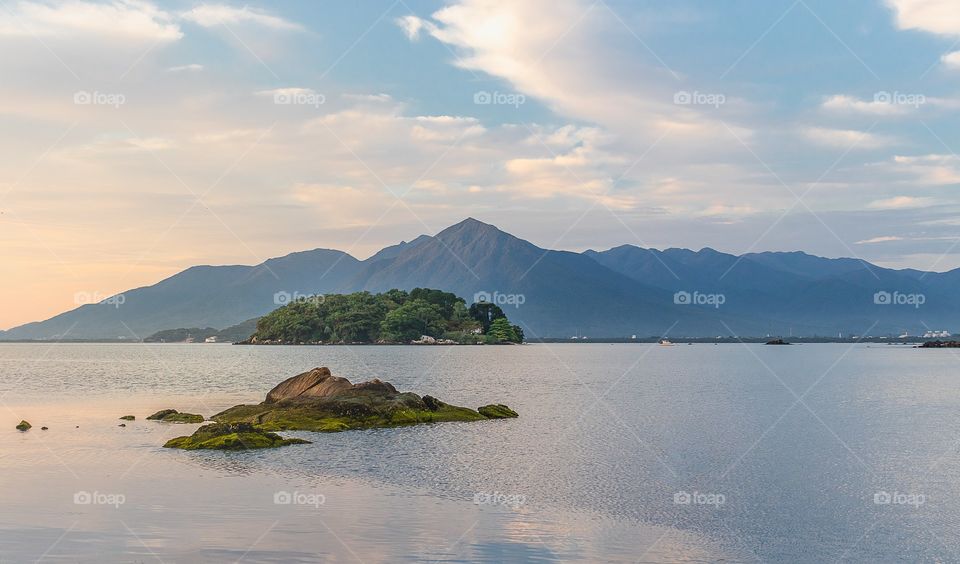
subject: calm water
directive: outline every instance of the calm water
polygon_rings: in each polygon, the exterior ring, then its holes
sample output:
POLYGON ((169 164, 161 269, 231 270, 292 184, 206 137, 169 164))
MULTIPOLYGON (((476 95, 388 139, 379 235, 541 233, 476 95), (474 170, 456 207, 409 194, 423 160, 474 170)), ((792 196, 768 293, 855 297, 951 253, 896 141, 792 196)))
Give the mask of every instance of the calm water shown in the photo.
POLYGON ((0 361, 0 561, 163 562, 633 561, 938 562, 960 561, 960 356, 949 350, 920 350, 896 346, 803 345, 794 347, 623 344, 531 345, 520 347, 235 347, 219 345, 1 345, 0 361), (326 434, 290 433, 314 440, 314 444, 253 453, 181 452, 159 448, 168 438, 192 432, 196 427, 142 421, 152 411, 169 407, 209 415, 240 402, 257 402, 277 381, 322 365, 355 381, 376 377, 465 406, 505 402, 522 415, 515 420, 326 434), (12 429, 22 417, 35 426, 25 434, 12 429), (121 429, 116 418, 129 412, 139 419, 121 429))

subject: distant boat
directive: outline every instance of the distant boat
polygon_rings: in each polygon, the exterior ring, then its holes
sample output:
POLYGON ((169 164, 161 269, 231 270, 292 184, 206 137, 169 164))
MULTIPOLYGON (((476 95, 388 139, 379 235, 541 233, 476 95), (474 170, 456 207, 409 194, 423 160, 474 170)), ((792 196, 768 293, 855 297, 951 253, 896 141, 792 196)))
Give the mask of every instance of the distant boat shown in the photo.
POLYGON ((664 346, 673 346, 673 343, 667 339, 662 339, 660 340, 659 341, 659 345, 664 346))

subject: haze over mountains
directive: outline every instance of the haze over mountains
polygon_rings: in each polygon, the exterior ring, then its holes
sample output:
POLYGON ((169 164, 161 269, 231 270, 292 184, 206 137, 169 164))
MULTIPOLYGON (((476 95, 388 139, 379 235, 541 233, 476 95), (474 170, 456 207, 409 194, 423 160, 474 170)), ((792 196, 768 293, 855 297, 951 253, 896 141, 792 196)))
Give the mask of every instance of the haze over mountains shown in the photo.
POLYGON ((960 315, 960 269, 944 273, 886 269, 855 259, 826 259, 799 252, 767 252, 734 256, 707 248, 696 252, 684 249, 654 250, 625 245, 605 251, 569 252, 543 249, 472 218, 437 233, 389 247, 362 261, 338 250, 316 249, 271 259, 257 266, 195 266, 151 286, 125 291, 120 299, 82 306, 46 320, 0 332, 0 340, 22 340, 143 338, 159 330, 183 327, 227 327, 261 315, 298 296, 367 290, 375 292, 396 288, 430 287, 452 291, 471 303, 479 292, 489 294, 530 337, 567 337, 580 334, 594 337, 651 336, 781 335, 898 334, 906 330, 914 334, 936 329, 953 330, 960 315))

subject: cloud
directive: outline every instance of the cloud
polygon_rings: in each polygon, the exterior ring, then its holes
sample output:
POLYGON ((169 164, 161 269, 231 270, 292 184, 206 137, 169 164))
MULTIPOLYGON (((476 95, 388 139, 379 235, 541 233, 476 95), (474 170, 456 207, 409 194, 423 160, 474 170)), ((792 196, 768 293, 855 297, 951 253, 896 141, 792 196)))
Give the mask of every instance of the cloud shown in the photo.
POLYGON ((186 72, 184 71, 194 72, 199 71, 204 69, 204 66, 200 64, 187 64, 185 65, 175 66, 165 69, 169 72, 186 72))
POLYGON ((315 90, 309 88, 295 87, 288 87, 284 88, 278 88, 258 91, 254 93, 259 96, 287 96, 292 97, 313 94, 318 94, 315 90))
POLYGON ((402 29, 409 40, 414 41, 419 40, 422 31, 434 29, 433 24, 413 15, 408 15, 395 20, 396 24, 402 29))
POLYGON ((288 87, 286 88, 281 88, 258 91, 253 94, 263 97, 272 97, 274 104, 281 105, 285 105, 310 106, 318 108, 326 102, 326 96, 310 88, 294 87, 288 87))
POLYGON ((872 238, 858 241, 854 243, 858 245, 868 244, 872 244, 897 241, 902 241, 905 239, 903 237, 895 236, 881 236, 872 238))
POLYGON ((492 0, 459 0, 434 13, 429 20, 406 15, 397 22, 412 40, 427 34, 457 50, 456 65, 471 72, 479 71, 506 82, 515 90, 546 105, 559 115, 600 125, 615 133, 635 151, 642 151, 668 131, 670 135, 664 142, 688 151, 730 151, 730 144, 716 142, 717 137, 730 137, 725 121, 745 139, 752 131, 738 123, 734 114, 721 118, 719 113, 726 105, 713 102, 728 99, 722 92, 711 92, 686 102, 676 102, 678 91, 702 93, 706 90, 682 82, 682 77, 665 67, 657 57, 650 58, 630 28, 605 5, 578 0, 529 0, 522 2, 500 2, 492 0), (638 57, 634 49, 641 50, 645 54, 638 57))
POLYGON ((180 15, 183 19, 197 24, 204 27, 216 27, 222 25, 253 24, 277 30, 299 31, 304 29, 301 25, 267 13, 247 7, 238 8, 221 4, 204 4, 180 15))
POLYGON ((391 103, 395 100, 389 94, 383 93, 379 93, 377 94, 343 94, 342 98, 346 100, 381 103, 391 103))
POLYGON ((894 140, 888 137, 857 130, 836 129, 817 127, 809 127, 801 131, 808 140, 820 145, 844 149, 874 149, 892 145, 894 140))
POLYGON ((129 137, 125 138, 103 137, 97 139, 90 143, 77 147, 59 150, 56 154, 68 159, 84 159, 94 157, 112 158, 117 155, 124 155, 138 153, 150 153, 170 150, 177 147, 176 142, 170 139, 157 137, 129 137))
POLYGON ((49 4, 27 1, 21 1, 0 11, 0 36, 51 36, 61 38, 78 37, 90 37, 100 39, 131 39, 160 42, 172 42, 184 37, 172 15, 147 2, 138 0, 115 0, 110 2, 98 3, 76 0, 68 0, 64 2, 49 4))
POLYGON ((878 200, 869 203, 867 207, 871 209, 886 210, 908 209, 928 206, 933 203, 932 199, 906 196, 897 196, 895 197, 878 200))
POLYGON ((960 11, 955 0, 887 0, 887 3, 895 12, 897 26, 901 29, 913 29, 941 35, 960 35, 960 11))
POLYGON ((893 172, 910 176, 913 182, 929 185, 943 185, 960 184, 960 158, 951 154, 930 154, 918 156, 894 156, 892 165, 887 165, 887 169, 893 172))
POLYGON ((941 57, 941 61, 946 67, 954 69, 960 69, 960 51, 953 51, 953 52, 946 54, 941 57))
POLYGON ((416 123, 412 130, 412 136, 416 139, 426 141, 444 141, 453 142, 466 137, 482 135, 486 130, 476 118, 455 116, 418 116, 415 119, 416 123))
POLYGON ((904 104, 894 104, 876 95, 874 100, 863 100, 847 95, 835 95, 829 97, 822 103, 821 107, 826 110, 841 113, 853 113, 879 116, 896 115, 906 113, 912 107, 904 104))

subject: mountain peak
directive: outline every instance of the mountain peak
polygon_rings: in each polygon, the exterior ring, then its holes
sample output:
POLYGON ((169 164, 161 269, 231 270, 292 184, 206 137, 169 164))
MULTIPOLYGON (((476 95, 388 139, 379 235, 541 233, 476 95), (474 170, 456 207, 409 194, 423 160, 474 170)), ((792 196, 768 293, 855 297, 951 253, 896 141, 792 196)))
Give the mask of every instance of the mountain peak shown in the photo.
POLYGON ((502 231, 494 225, 488 224, 471 217, 469 217, 464 220, 448 227, 437 234, 437 237, 466 237, 503 236, 508 234, 502 231))

